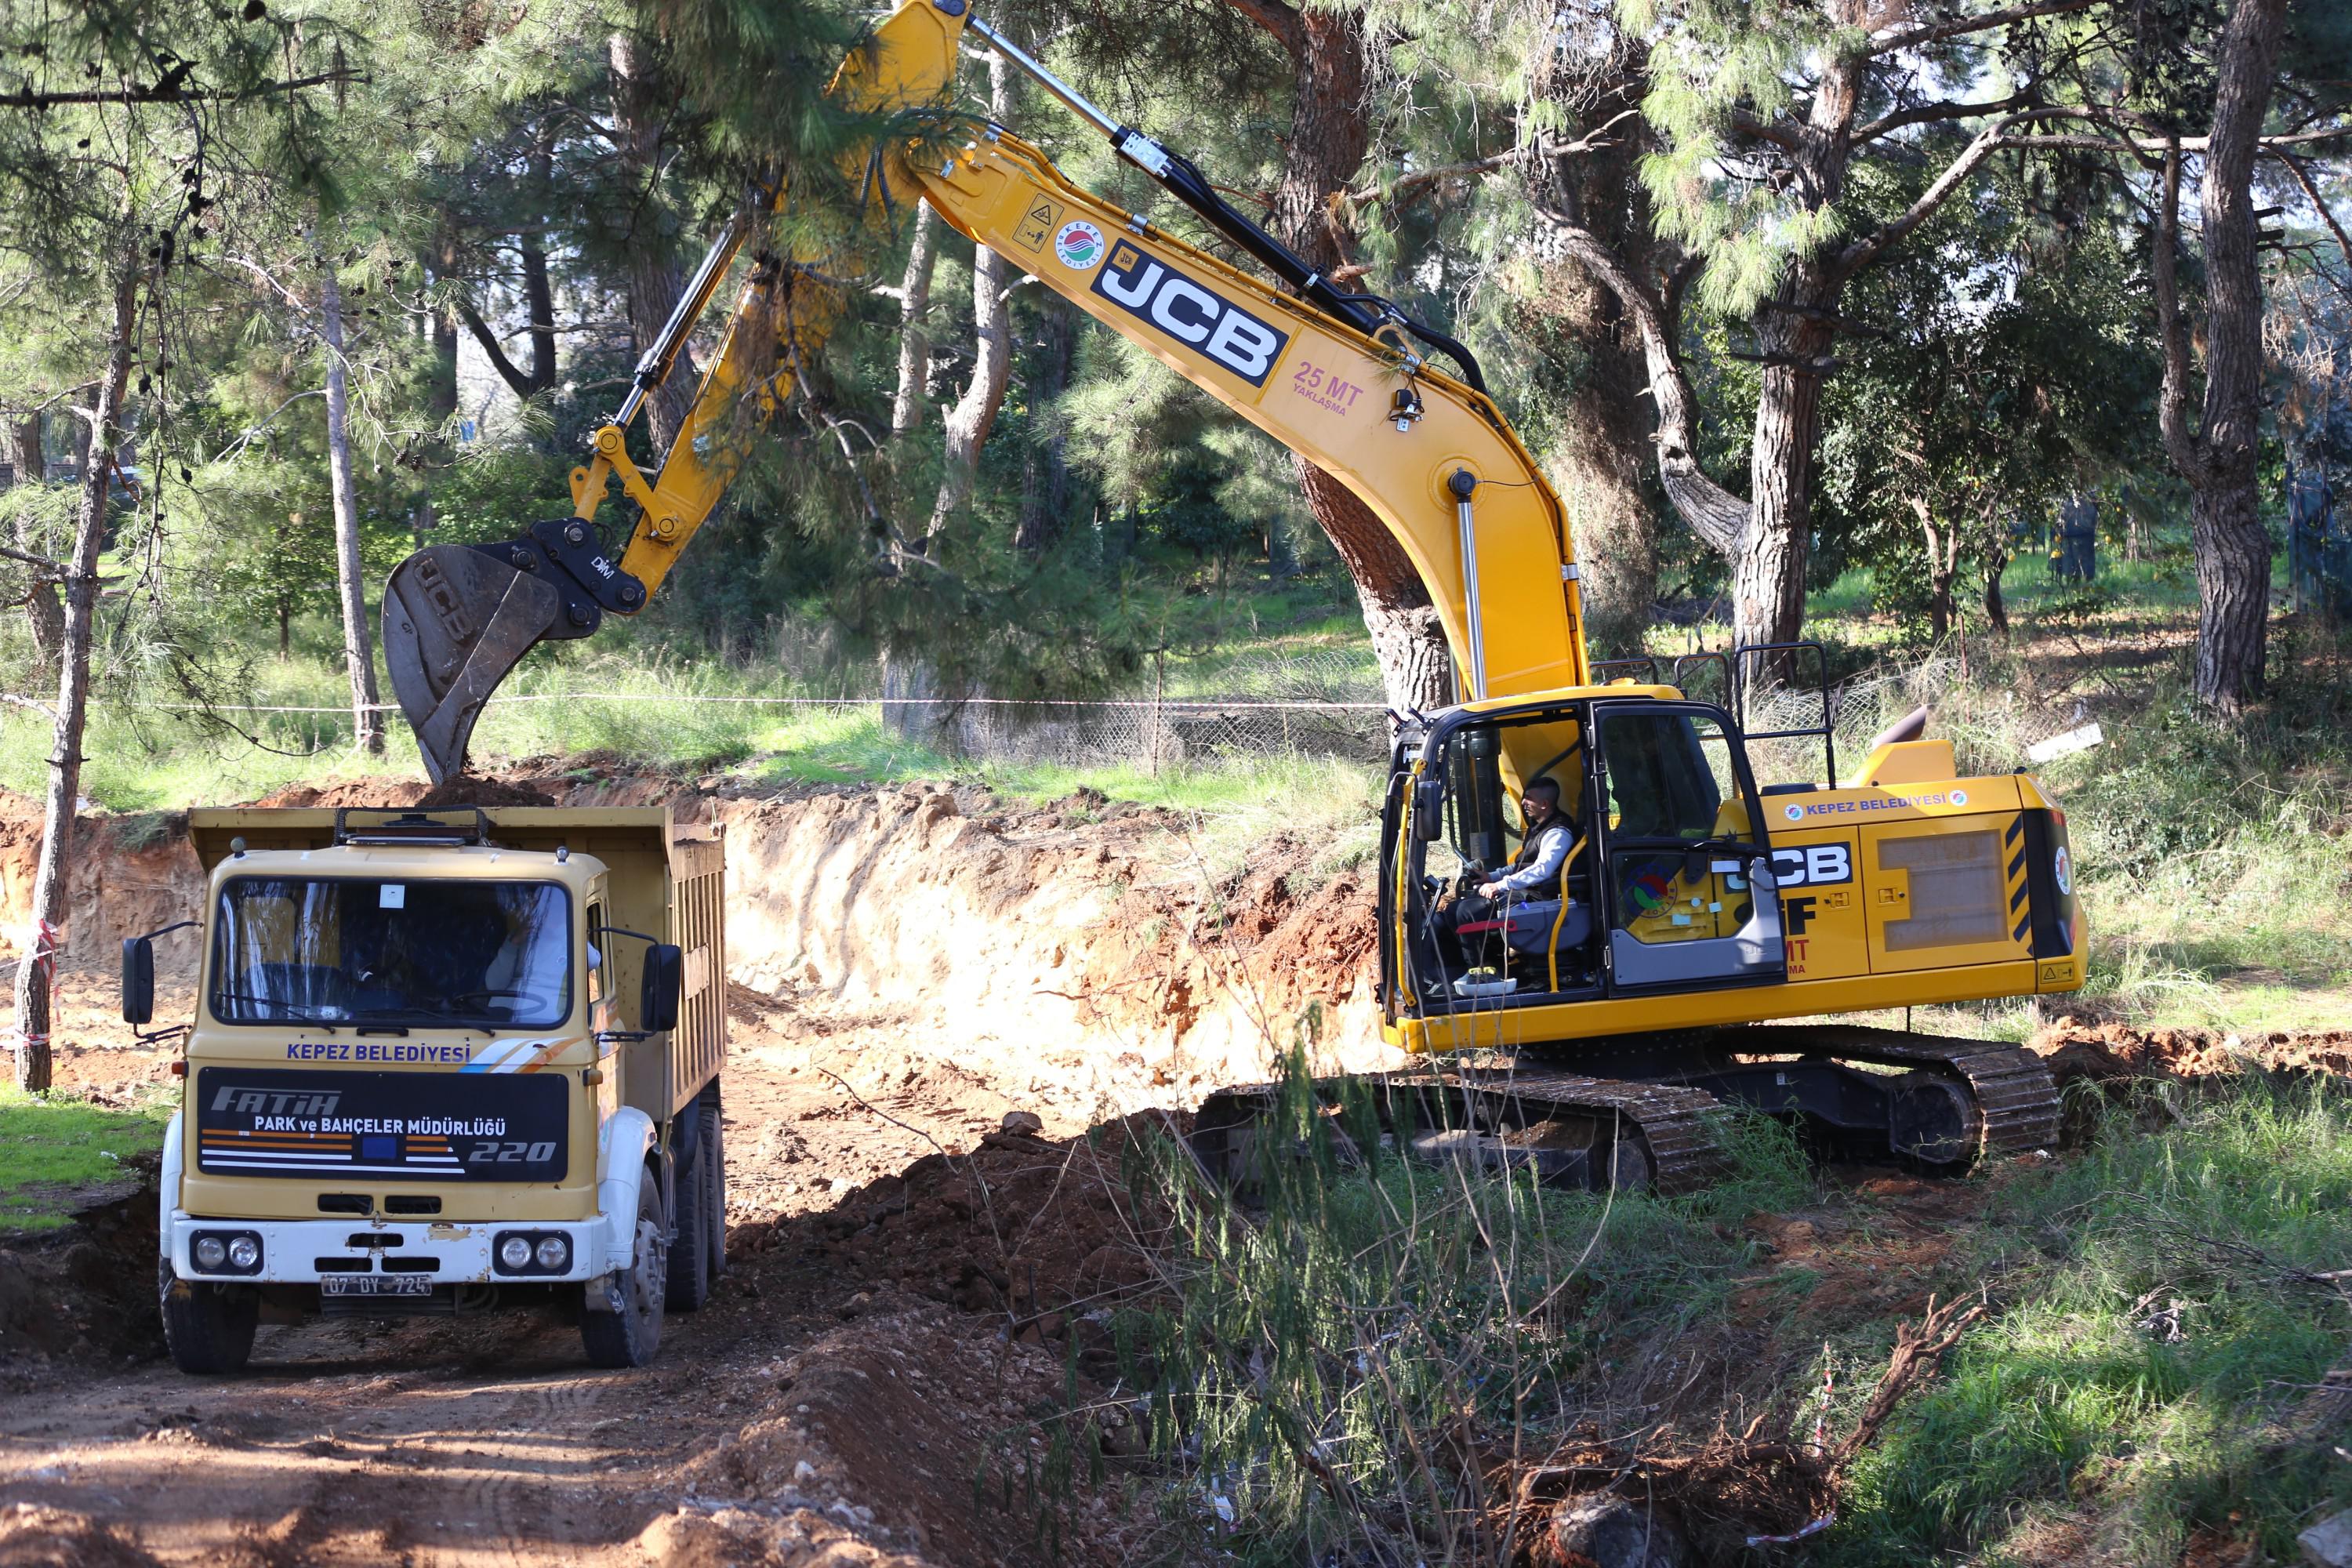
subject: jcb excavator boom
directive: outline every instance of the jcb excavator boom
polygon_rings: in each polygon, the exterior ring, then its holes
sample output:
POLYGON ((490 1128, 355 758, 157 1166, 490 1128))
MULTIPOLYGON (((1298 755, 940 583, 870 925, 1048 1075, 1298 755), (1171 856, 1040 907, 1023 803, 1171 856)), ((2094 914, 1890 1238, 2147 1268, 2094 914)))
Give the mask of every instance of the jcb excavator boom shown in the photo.
MULTIPOLYGON (((1280 290, 1066 180, 1041 151, 993 124, 944 150, 937 137, 887 149, 866 229, 881 249, 888 214, 924 200, 958 230, 1003 255, 1349 486, 1386 527, 1430 589, 1472 700, 1582 685, 1588 675, 1571 531, 1561 502, 1491 400, 1469 351, 1376 295, 1343 291, 1223 199, 1188 160, 1112 120, 953 0, 908 0, 844 66, 831 90, 856 108, 884 111, 929 106, 946 97, 967 28, 1012 58, 1221 235, 1297 290, 1280 290), (1423 357, 1433 349, 1454 364, 1450 374, 1423 357)), ((589 636, 607 615, 641 611, 741 463, 750 411, 772 413, 842 310, 839 278, 856 273, 861 258, 838 256, 755 265, 686 420, 651 480, 629 458, 625 430, 651 391, 670 374, 685 335, 738 252, 748 220, 739 216, 715 243, 614 419, 595 434, 592 461, 572 474, 574 512, 497 546, 431 546, 396 568, 385 595, 383 631, 394 685, 436 781, 460 770, 475 718, 502 679, 537 640, 589 636), (616 562, 594 521, 613 480, 640 510, 616 562)), ((755 191, 746 213, 775 195, 755 191)))

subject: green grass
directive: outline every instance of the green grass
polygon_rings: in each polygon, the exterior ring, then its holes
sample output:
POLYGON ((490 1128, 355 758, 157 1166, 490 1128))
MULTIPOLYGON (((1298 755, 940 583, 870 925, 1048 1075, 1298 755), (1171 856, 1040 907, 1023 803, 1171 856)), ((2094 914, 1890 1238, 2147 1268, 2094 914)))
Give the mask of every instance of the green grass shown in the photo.
POLYGON ((132 1110, 111 1110, 60 1094, 35 1095, 0 1085, 0 1236, 63 1226, 91 1191, 125 1179, 124 1159, 159 1149, 172 1103, 164 1097, 132 1110))
POLYGON ((2352 1342, 2352 1313, 2339 1287, 2299 1275, 2342 1268, 2352 1257, 2352 1095, 2341 1087, 2252 1084, 2152 1117, 2116 1110, 2094 1151, 2007 1189, 1976 1246, 1972 1268, 1990 1282, 1999 1311, 1948 1358, 1945 1377, 1912 1404, 1861 1466, 1832 1560, 1852 1565, 1918 1563, 1969 1546, 2002 1561, 2004 1540, 2035 1517, 2079 1510, 2133 1563, 2169 1564, 2194 1529, 2255 1533, 2279 1560, 2294 1557, 2294 1532, 2347 1496, 2345 1468, 2329 1451, 2341 1426, 2303 1430, 2304 1401, 2352 1342))
MULTIPOLYGON (((1172 1298, 1121 1321, 1127 1378, 1149 1390, 1155 1449, 1183 1479, 1178 1510, 1223 1500, 1236 1524, 1220 1543, 1235 1562, 1272 1564, 1332 1559, 1461 1561, 1429 1544, 1461 1527, 1459 1478, 1440 1456, 1466 1422, 1532 1457, 1548 1452, 1586 1418, 1612 1420, 1610 1387, 1651 1373, 1659 1346, 1717 1324, 1751 1252, 1733 1227, 1753 1209, 1793 1207, 1819 1194, 1792 1136, 1770 1121, 1745 1118, 1726 1129, 1732 1171, 1706 1193, 1675 1200, 1560 1191, 1381 1153, 1369 1166, 1340 1161, 1307 1090, 1303 1049, 1292 1058, 1289 1095, 1257 1146, 1299 1150, 1262 1163, 1245 1216, 1223 1192, 1202 1189, 1189 1163, 1160 1148, 1147 1177, 1179 1219, 1163 1258, 1172 1298), (1336 1475, 1377 1508, 1342 1507, 1329 1478, 1336 1475)), ((1380 1149, 1368 1101, 1340 1110, 1357 1149, 1380 1149)))

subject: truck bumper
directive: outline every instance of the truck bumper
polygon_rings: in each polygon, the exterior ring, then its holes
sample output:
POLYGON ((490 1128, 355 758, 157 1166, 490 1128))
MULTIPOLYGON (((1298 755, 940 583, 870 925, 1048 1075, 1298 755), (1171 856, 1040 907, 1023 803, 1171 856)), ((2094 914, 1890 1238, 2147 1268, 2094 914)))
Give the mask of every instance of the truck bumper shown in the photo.
POLYGON ((611 1271, 609 1255, 617 1242, 625 1256, 634 1238, 616 1237, 606 1215, 583 1221, 508 1221, 479 1223, 205 1218, 173 1210, 167 1217, 163 1248, 178 1278, 236 1283, 318 1283, 325 1279, 394 1276, 436 1283, 543 1284, 583 1281, 611 1271), (229 1259, 209 1268, 196 1262, 195 1244, 205 1237, 218 1237, 226 1251, 239 1237, 257 1244, 260 1256, 250 1268, 239 1268, 229 1259), (534 1254, 526 1268, 509 1269, 498 1258, 499 1244, 511 1235, 527 1237, 534 1254), (542 1268, 535 1256, 541 1240, 562 1237, 564 1254, 562 1268, 542 1268))

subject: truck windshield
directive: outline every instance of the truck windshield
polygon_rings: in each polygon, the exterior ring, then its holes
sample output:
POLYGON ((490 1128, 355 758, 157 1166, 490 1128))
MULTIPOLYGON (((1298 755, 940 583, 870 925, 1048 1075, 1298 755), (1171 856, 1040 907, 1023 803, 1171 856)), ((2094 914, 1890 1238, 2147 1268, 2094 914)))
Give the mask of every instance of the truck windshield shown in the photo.
POLYGON ((570 1016, 570 900, 561 884, 465 880, 413 881, 247 877, 224 884, 213 946, 211 1007, 218 1020, 234 1024, 313 1022, 544 1028, 560 1025, 570 1016))

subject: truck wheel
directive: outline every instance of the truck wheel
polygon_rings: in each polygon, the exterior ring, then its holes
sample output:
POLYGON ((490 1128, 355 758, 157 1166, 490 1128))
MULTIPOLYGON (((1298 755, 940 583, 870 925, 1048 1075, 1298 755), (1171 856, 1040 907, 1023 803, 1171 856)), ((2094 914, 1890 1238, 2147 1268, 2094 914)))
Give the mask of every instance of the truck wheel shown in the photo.
POLYGON ((710 1107, 710 1121, 703 1131, 703 1152, 710 1164, 710 1279, 727 1272, 727 1152, 724 1148, 724 1134, 719 1129, 719 1106, 710 1107))
POLYGON ((698 1100, 684 1113, 698 1119, 695 1158, 691 1165, 677 1172, 672 1184, 677 1196, 677 1228, 668 1257, 667 1306, 673 1311, 698 1310, 709 1298, 712 1275, 710 1233, 714 1226, 711 1203, 713 1184, 709 1176, 716 1151, 712 1142, 716 1112, 698 1100))
POLYGON ((178 1279, 168 1258, 159 1261, 159 1302, 167 1347, 176 1366, 184 1373, 205 1375, 233 1373, 242 1369, 248 1360, 257 1324, 258 1292, 250 1287, 178 1279))
POLYGON ((659 1186, 653 1172, 648 1171, 639 1189, 635 1243, 629 1270, 621 1281, 623 1305, 620 1310, 584 1310, 581 1319, 582 1338, 589 1362, 603 1368, 641 1367, 650 1363, 657 1351, 663 1319, 667 1244, 659 1186))
POLYGON ((722 1118, 718 1104, 709 1106, 704 1139, 710 1197, 709 1213, 711 1223, 709 1229, 710 1278, 715 1280, 726 1273, 727 1223, 726 1179, 723 1149, 722 1118))

